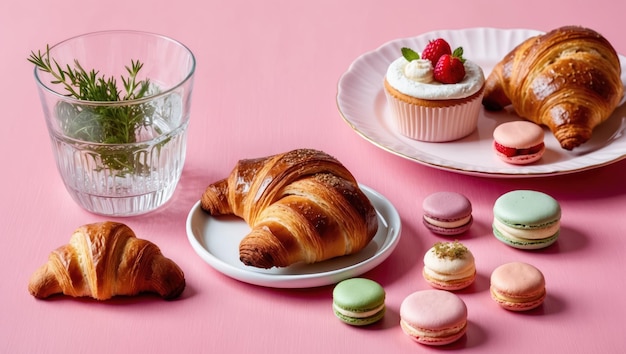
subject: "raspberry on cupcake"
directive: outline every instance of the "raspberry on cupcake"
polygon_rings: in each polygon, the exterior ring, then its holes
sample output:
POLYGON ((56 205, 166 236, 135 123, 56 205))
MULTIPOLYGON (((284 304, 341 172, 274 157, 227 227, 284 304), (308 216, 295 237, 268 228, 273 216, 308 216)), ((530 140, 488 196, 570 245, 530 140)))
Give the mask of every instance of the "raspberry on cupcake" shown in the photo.
POLYGON ((411 48, 401 48, 402 56, 392 62, 388 68, 384 82, 385 92, 391 112, 400 133, 412 139, 430 142, 441 142, 457 140, 469 135, 476 129, 483 93, 485 79, 482 69, 475 63, 463 57, 463 50, 460 46, 453 51, 444 39, 439 38, 428 43, 421 56, 411 48))

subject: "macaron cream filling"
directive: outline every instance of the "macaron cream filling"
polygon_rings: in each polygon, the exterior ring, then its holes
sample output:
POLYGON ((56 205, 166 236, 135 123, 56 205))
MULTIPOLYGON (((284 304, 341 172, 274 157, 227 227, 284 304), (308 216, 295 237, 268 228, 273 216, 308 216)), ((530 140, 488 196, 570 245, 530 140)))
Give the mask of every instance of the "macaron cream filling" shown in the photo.
POLYGON ((352 311, 338 307, 336 304, 333 304, 333 307, 336 312, 342 315, 353 318, 365 318, 373 316, 377 314, 382 311, 385 307, 384 303, 371 310, 365 311, 360 311, 358 312, 352 311))
POLYGON ((536 294, 528 295, 523 297, 519 296, 508 296, 503 293, 498 291, 492 287, 490 290, 492 296, 499 300, 510 303, 516 303, 516 304, 532 302, 545 298, 547 291, 544 289, 536 294))
POLYGON ((446 221, 435 219, 431 217, 424 215, 424 218, 429 224, 444 228, 454 228, 459 227, 465 225, 471 221, 472 217, 473 216, 469 215, 460 219, 450 221, 446 221))
POLYGON ((500 153, 508 157, 521 156, 536 154, 541 152, 545 150, 545 144, 542 142, 533 146, 525 148, 518 148, 507 146, 501 144, 494 140, 494 148, 500 153))
POLYGON ((517 228, 509 226, 505 224, 495 217, 493 221, 493 226, 505 237, 510 239, 519 240, 535 240, 544 239, 552 236, 559 232, 560 228, 560 221, 556 221, 550 224, 543 228, 517 228))
POLYGON ((423 271, 426 276, 434 280, 444 281, 448 282, 449 281, 461 280, 470 278, 474 276, 476 272, 473 267, 469 267, 461 272, 455 274, 445 273, 441 273, 427 267, 424 267, 423 271))
POLYGON ((410 335, 417 337, 436 338, 447 338, 452 336, 456 336, 464 333, 464 329, 467 325, 467 322, 454 326, 447 328, 432 330, 412 326, 404 320, 401 320, 401 325, 404 330, 410 335))

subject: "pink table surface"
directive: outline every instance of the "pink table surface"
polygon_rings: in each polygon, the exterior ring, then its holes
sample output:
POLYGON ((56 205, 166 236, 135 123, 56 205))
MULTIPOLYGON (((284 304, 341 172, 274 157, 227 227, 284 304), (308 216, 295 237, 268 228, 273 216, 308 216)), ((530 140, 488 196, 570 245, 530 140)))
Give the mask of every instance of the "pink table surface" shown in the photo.
POLYGON ((585 172, 555 177, 523 179, 502 179, 467 176, 427 167, 385 152, 357 135, 341 118, 336 107, 336 81, 356 57, 389 41, 433 30, 479 27, 550 29, 567 24, 586 25, 604 34, 621 54, 626 52, 623 24, 626 3, 607 0, 581 2, 559 1, 467 1, 461 2, 389 1, 212 1, 33 1, 3 1, 0 6, 0 48, 2 127, 0 131, 2 177, 0 205, 0 353, 121 353, 194 352, 245 353, 434 352, 438 350, 413 343, 399 328, 399 306, 404 297, 417 290, 428 288, 421 276, 421 258, 428 247, 441 238, 425 231, 420 220, 420 201, 431 192, 450 189, 464 193, 473 202, 475 225, 461 240, 472 249, 477 259, 478 279, 470 289, 458 293, 469 307, 469 328, 466 336, 448 349, 480 353, 618 353, 626 347, 624 331, 626 281, 624 276, 626 184, 626 161, 585 172), (179 300, 167 302, 155 297, 119 298, 101 303, 62 297, 40 302, 29 295, 26 284, 32 272, 45 261, 51 250, 67 242, 72 231, 83 224, 107 219, 82 210, 70 199, 56 171, 30 65, 26 60, 30 51, 78 34, 105 29, 135 29, 162 33, 178 39, 193 49, 198 61, 186 165, 174 198, 162 209, 144 216, 121 219, 143 237, 153 241, 184 270, 188 285, 179 300), (281 290, 250 285, 222 275, 197 256, 186 238, 185 217, 207 184, 226 175, 237 159, 276 153, 299 147, 320 148, 339 158, 362 182, 386 196, 399 211, 403 224, 400 245, 383 264, 363 275, 381 283, 386 288, 388 312, 380 323, 366 328, 349 327, 335 319, 331 310, 332 285, 310 289, 281 290), (561 239, 552 248, 536 252, 521 252, 497 243, 490 232, 493 202, 500 194, 520 187, 544 191, 560 200, 563 211, 561 239), (496 266, 515 259, 532 263, 545 272, 549 294, 542 308, 528 313, 511 313, 497 307, 488 296, 489 274, 496 266))

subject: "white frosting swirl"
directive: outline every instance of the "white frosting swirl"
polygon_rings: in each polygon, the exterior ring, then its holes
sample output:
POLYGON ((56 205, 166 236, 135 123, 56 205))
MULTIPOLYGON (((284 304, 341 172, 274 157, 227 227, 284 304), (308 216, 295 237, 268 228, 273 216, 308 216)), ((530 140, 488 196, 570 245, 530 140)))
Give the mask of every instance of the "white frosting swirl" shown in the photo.
MULTIPOLYGON (((458 99, 470 96, 480 90, 484 83, 485 79, 481 67, 469 60, 465 60, 464 64, 466 72, 464 79, 460 82, 455 84, 444 84, 434 81, 427 83, 418 81, 409 76, 407 72, 412 73, 418 70, 411 68, 407 69, 407 66, 415 61, 408 62, 403 56, 390 63, 386 74, 386 78, 389 84, 397 90, 402 93, 416 98, 434 100, 453 99, 458 99)), ((412 65, 418 66, 421 64, 417 63, 412 65)))
POLYGON ((419 60, 414 60, 407 63, 404 68, 404 73, 406 77, 414 81, 425 83, 431 83, 434 81, 433 74, 433 68, 432 64, 430 60, 418 59, 419 60))

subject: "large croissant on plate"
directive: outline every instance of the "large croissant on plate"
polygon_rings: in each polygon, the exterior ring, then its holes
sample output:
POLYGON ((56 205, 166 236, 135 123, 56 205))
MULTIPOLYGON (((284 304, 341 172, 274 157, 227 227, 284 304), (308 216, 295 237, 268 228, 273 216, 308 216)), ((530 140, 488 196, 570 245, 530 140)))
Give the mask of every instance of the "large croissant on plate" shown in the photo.
POLYGON ((620 62, 615 50, 606 38, 593 30, 575 26, 566 26, 551 31, 545 34, 529 38, 516 47, 497 64, 486 80, 483 104, 489 110, 499 110, 510 104, 518 115, 538 124, 548 126, 564 150, 571 150, 589 140, 595 127, 606 120, 618 105, 623 93, 620 62))
POLYGON ((243 238, 239 247, 240 260, 246 265, 261 268, 285 267, 298 262, 313 263, 344 255, 353 254, 366 247, 376 234, 378 226, 376 211, 367 197, 359 187, 353 175, 336 159, 321 151, 309 149, 300 149, 263 158, 240 160, 228 177, 208 186, 201 199, 201 207, 212 215, 222 215, 233 214, 243 219, 251 228, 250 233, 243 238))
POLYGON ((60 247, 51 253, 47 262, 32 275, 28 288, 31 294, 37 298, 46 298, 55 294, 63 294, 75 297, 91 297, 97 300, 106 300, 118 295, 132 296, 141 293, 155 293, 166 299, 177 298, 185 288, 184 272, 171 260, 163 256, 159 248, 152 242, 137 238, 132 230, 124 224, 109 221, 84 225, 75 230, 71 237, 69 244, 60 247))

